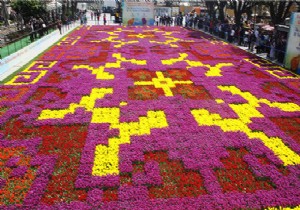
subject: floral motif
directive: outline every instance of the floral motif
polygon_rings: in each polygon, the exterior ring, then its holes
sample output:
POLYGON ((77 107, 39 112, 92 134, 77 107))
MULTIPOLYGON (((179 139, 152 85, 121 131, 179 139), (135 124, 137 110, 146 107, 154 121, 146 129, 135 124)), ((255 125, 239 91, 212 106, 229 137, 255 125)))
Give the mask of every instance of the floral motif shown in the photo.
POLYGON ((0 86, 0 208, 9 209, 164 209, 279 209, 299 208, 300 202, 300 139, 300 92, 300 77, 278 66, 200 32, 186 30, 179 27, 132 27, 110 26, 81 26, 68 35, 7 82, 0 86))
POLYGON ((129 71, 128 76, 134 79, 134 87, 129 87, 129 95, 130 99, 144 100, 155 99, 159 96, 163 96, 171 97, 177 94, 181 95, 185 98, 198 99, 207 99, 210 97, 206 90, 201 86, 195 86, 191 80, 192 75, 189 71, 185 71, 178 69, 173 70, 168 70, 164 72, 159 71, 153 72, 143 70, 139 71, 129 71))

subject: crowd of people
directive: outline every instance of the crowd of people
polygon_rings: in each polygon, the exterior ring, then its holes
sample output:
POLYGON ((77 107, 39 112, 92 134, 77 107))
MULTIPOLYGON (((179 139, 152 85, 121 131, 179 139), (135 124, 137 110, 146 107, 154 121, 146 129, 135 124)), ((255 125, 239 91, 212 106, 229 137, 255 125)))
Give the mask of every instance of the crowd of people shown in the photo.
POLYGON ((173 18, 167 14, 165 14, 161 16, 155 16, 155 25, 157 26, 161 25, 170 26, 173 24, 173 18))
MULTIPOLYGON (((99 25, 100 23, 101 12, 100 10, 96 10, 94 11, 90 11, 90 18, 93 22, 94 19, 96 23, 96 20, 99 25)), ((84 21, 85 22, 81 21, 81 24, 86 24, 87 20, 86 14, 87 16, 87 11, 84 11, 82 15, 80 16, 83 17, 84 17, 84 21)), ((107 23, 106 13, 105 15, 104 13, 103 18, 103 25, 106 25, 107 23)))
POLYGON ((30 39, 32 43, 35 39, 43 37, 46 34, 48 34, 49 30, 52 30, 57 28, 59 31, 61 35, 62 33, 62 27, 63 25, 68 28, 71 23, 74 20, 70 17, 64 16, 60 18, 58 17, 53 16, 53 18, 51 19, 44 18, 40 17, 36 18, 35 17, 31 17, 26 27, 27 30, 30 31, 30 39))
POLYGON ((39 37, 41 37, 48 33, 48 28, 45 22, 41 17, 39 18, 37 18, 31 17, 30 21, 28 22, 27 27, 28 28, 31 30, 30 38, 31 42, 32 42, 39 37))
POLYGON ((211 19, 207 16, 203 15, 198 15, 195 13, 191 13, 184 16, 180 14, 175 17, 175 24, 181 26, 183 18, 185 23, 184 27, 189 28, 203 30, 228 42, 242 46, 248 47, 248 51, 253 52, 258 54, 263 53, 267 53, 267 57, 272 60, 276 59, 279 63, 283 63, 284 61, 285 50, 287 42, 287 34, 279 31, 273 30, 265 30, 258 24, 253 23, 251 20, 245 20, 239 25, 233 23, 227 19, 223 22, 219 20, 211 19))

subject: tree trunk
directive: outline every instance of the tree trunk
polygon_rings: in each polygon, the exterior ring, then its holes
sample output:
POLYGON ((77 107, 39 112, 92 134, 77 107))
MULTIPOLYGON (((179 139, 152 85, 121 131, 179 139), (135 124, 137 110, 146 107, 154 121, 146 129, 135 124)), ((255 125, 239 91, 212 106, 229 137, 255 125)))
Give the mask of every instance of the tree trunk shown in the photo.
POLYGON ((215 8, 215 2, 209 1, 205 1, 208 11, 208 13, 211 19, 215 19, 216 13, 214 6, 215 8))
POLYGON ((285 20, 288 16, 290 13, 289 11, 293 3, 293 2, 290 1, 288 2, 283 1, 285 2, 271 2, 268 4, 270 9, 270 13, 272 22, 274 25, 279 24, 283 24, 285 20))
POLYGON ((238 26, 242 25, 241 24, 241 13, 242 12, 239 11, 235 12, 235 24, 238 26))
POLYGON ((75 0, 71 0, 71 8, 72 12, 72 16, 75 20, 75 14, 77 6, 77 1, 75 0))
POLYGON ((70 14, 70 4, 69 0, 67 0, 67 8, 66 9, 67 13, 66 11, 68 17, 70 14))
POLYGON ((251 18, 253 13, 252 14, 252 9, 250 9, 246 11, 248 21, 250 18, 251 18))
POLYGON ((218 6, 219 10, 219 21, 220 19, 223 23, 225 19, 225 13, 224 9, 227 4, 227 2, 225 1, 221 1, 219 4, 219 8, 218 6))
POLYGON ((242 4, 244 3, 239 2, 241 3, 234 2, 234 8, 235 20, 235 24, 238 26, 240 26, 241 21, 239 20, 241 20, 242 10, 242 4))
POLYGON ((235 1, 234 1, 230 3, 230 7, 234 9, 235 18, 235 22, 238 27, 240 27, 241 23, 241 18, 243 13, 246 13, 249 9, 250 11, 251 7, 255 4, 254 3, 249 1, 250 2, 237 1, 239 2, 235 1))
POLYGON ((62 4, 62 16, 65 17, 66 15, 66 8, 65 1, 63 1, 62 4))
POLYGON ((5 0, 2 0, 0 1, 2 5, 2 12, 4 16, 4 22, 5 26, 8 26, 9 24, 8 19, 9 21, 8 13, 6 5, 7 4, 3 1, 5 0))

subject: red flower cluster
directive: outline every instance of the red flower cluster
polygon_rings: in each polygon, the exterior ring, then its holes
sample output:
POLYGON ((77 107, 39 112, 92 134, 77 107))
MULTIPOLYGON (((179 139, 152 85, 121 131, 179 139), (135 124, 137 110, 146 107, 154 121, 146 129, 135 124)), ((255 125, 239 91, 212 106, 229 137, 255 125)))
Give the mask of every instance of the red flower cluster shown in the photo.
POLYGON ((223 190, 223 192, 237 191, 246 193, 247 192, 254 192, 257 190, 269 190, 273 188, 272 183, 268 180, 260 180, 254 175, 252 171, 250 171, 247 163, 243 160, 243 156, 247 154, 248 152, 246 149, 242 148, 241 149, 235 150, 228 149, 229 157, 221 160, 224 165, 224 168, 216 170, 216 175, 223 190))

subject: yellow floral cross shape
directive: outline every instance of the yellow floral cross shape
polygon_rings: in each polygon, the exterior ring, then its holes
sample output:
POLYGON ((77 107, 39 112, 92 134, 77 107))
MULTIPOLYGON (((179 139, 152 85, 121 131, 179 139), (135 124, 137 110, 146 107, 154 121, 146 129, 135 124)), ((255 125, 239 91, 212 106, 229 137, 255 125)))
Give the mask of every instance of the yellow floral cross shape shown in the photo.
POLYGON ((114 75, 104 71, 106 70, 104 69, 111 68, 121 68, 121 64, 124 62, 126 62, 137 65, 146 65, 147 63, 147 61, 146 60, 128 59, 127 59, 120 54, 122 53, 115 53, 111 56, 117 59, 116 60, 115 62, 108 62, 96 68, 89 65, 74 65, 73 68, 74 70, 81 69, 86 69, 92 72, 92 74, 96 75, 96 79, 110 80, 114 79, 114 75))
MULTIPOLYGON (((129 144, 132 136, 150 135, 152 128, 163 128, 168 126, 167 120, 164 111, 148 111, 146 116, 139 117, 139 122, 120 122, 120 107, 95 107, 95 103, 97 99, 103 99, 108 94, 113 94, 113 88, 93 88, 90 95, 83 96, 79 103, 71 103, 67 109, 51 110, 49 109, 43 110, 38 118, 39 120, 54 119, 63 119, 68 114, 74 114, 77 108, 83 108, 87 111, 92 113, 91 123, 107 123, 110 125, 110 129, 119 129, 119 137, 108 138, 108 145, 97 145, 95 151, 95 156, 92 170, 92 174, 96 176, 117 175, 119 174, 119 152, 121 144, 129 144)), ((120 106, 125 105, 122 102, 120 106)))
POLYGON ((134 82, 134 85, 143 86, 152 85, 156 88, 160 88, 163 89, 165 96, 169 96, 167 97, 173 96, 172 90, 171 89, 176 87, 177 84, 193 84, 193 82, 189 80, 183 81, 174 81, 170 78, 165 78, 162 72, 161 71, 157 71, 156 74, 157 78, 152 78, 152 81, 138 81, 134 82))
MULTIPOLYGON (((251 139, 260 139, 264 144, 267 147, 277 156, 282 160, 285 166, 289 165, 293 165, 300 164, 300 157, 297 153, 293 151, 287 146, 284 143, 279 137, 268 137, 264 132, 260 131, 254 131, 249 128, 250 123, 252 118, 264 118, 264 115, 257 110, 261 103, 267 105, 272 108, 277 108, 283 111, 288 112, 293 112, 300 111, 300 106, 294 103, 290 103, 272 102, 266 99, 256 97, 249 92, 243 92, 235 86, 218 86, 219 89, 223 91, 228 91, 235 95, 239 95, 249 102, 241 104, 228 104, 231 108, 240 118, 222 118, 219 114, 211 113, 205 109, 195 109, 191 111, 192 114, 197 122, 199 126, 218 126, 225 132, 237 132, 239 131, 244 133, 251 139)), ((222 100, 218 100, 217 103, 222 103, 222 100)))
MULTIPOLYGON (((107 42, 116 44, 113 46, 116 48, 120 48, 124 46, 124 45, 133 44, 139 43, 139 41, 135 40, 127 41, 120 39, 119 38, 119 31, 111 32, 107 32, 105 31, 109 36, 110 37, 99 40, 93 40, 90 42, 95 43, 107 42)), ((102 32, 103 32, 103 31, 99 31, 102 32)))
POLYGON ((161 61, 163 65, 172 65, 178 62, 182 62, 183 61, 187 63, 188 65, 187 69, 191 68, 192 67, 207 67, 209 70, 204 74, 208 77, 218 77, 222 76, 221 72, 221 68, 224 67, 234 66, 233 65, 232 63, 219 63, 214 66, 212 66, 208 64, 204 64, 200 61, 195 61, 187 59, 188 58, 188 54, 184 53, 179 53, 179 57, 175 58, 172 58, 164 60, 161 61))

